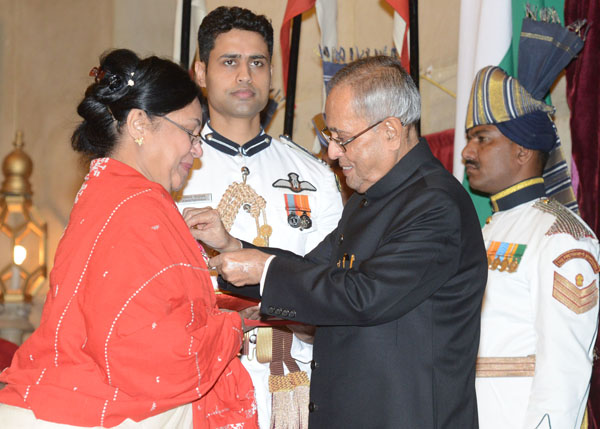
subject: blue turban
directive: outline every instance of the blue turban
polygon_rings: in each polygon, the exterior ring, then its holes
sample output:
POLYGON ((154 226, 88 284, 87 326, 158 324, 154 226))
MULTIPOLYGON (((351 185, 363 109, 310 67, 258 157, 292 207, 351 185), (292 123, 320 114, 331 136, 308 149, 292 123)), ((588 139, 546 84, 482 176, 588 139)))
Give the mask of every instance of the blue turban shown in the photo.
POLYGON ((499 67, 488 66, 478 72, 474 81, 467 111, 466 130, 479 125, 495 125, 501 133, 514 142, 524 147, 550 153, 560 141, 553 121, 550 115, 556 110, 542 100, 561 71, 583 47, 583 42, 579 36, 558 24, 524 18, 519 47, 519 80, 508 75, 499 67))

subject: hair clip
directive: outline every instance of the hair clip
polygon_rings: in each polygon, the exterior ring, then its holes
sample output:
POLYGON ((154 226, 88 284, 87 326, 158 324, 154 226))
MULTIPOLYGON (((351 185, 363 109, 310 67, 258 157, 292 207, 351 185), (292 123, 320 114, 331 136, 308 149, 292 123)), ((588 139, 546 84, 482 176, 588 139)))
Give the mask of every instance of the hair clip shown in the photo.
MULTIPOLYGON (((127 82, 128 86, 134 86, 135 83, 131 77, 127 82)), ((130 75, 132 77, 134 76, 134 72, 131 72, 130 75)))
POLYGON ((108 87, 110 91, 118 91, 122 89, 123 87, 123 80, 118 76, 109 72, 106 77, 108 80, 108 87))
POLYGON ((97 83, 104 78, 105 74, 105 71, 98 67, 94 67, 90 70, 89 75, 90 77, 94 77, 95 78, 95 82, 97 83))

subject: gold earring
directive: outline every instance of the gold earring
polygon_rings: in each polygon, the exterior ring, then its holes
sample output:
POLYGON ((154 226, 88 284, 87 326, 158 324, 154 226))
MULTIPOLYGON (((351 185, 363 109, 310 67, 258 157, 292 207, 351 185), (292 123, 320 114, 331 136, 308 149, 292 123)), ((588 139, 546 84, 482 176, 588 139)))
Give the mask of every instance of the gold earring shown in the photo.
POLYGON ((140 147, 143 143, 144 137, 140 137, 133 140, 136 142, 140 147))

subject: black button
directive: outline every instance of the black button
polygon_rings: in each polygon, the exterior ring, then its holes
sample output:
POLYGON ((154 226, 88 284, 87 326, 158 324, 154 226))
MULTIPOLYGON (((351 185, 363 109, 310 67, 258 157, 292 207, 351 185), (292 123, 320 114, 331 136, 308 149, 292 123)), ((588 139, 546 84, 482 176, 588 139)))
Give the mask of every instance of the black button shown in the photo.
POLYGON ((318 406, 313 402, 310 402, 308 408, 309 408, 309 412, 313 412, 317 410, 318 410, 318 406))
POLYGON ((273 313, 275 311, 275 307, 271 306, 269 306, 268 311, 268 313, 273 313))
POLYGON ((288 317, 290 318, 294 318, 296 314, 296 311, 295 310, 291 310, 289 313, 288 317))
POLYGON ((282 311, 282 309, 281 308, 277 308, 276 310, 275 308, 274 314, 279 315, 281 315, 282 311))
POLYGON ((317 363, 315 360, 312 360, 310 365, 311 369, 312 370, 313 370, 319 367, 318 361, 317 363))
POLYGON ((281 314, 281 315, 285 317, 288 316, 289 312, 287 309, 284 309, 281 314))
POLYGON ((340 245, 343 241, 344 239, 344 238, 343 234, 340 234, 338 241, 340 245))
POLYGON ((361 208, 366 207, 369 205, 369 201, 366 199, 362 199, 360 205, 361 208))

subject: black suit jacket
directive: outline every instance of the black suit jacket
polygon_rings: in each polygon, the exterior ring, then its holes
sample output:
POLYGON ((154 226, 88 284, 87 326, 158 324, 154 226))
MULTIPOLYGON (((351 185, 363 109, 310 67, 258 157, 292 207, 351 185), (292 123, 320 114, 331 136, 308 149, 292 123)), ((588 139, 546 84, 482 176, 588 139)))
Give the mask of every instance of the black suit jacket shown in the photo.
POLYGON ((261 311, 266 314, 296 320, 318 326, 315 338, 309 428, 432 428, 447 429, 478 428, 475 389, 475 364, 479 341, 481 303, 487 277, 487 261, 479 223, 470 199, 460 184, 432 155, 423 138, 391 171, 363 194, 354 194, 345 207, 338 227, 304 258, 277 249, 260 249, 278 255, 269 266, 263 291, 261 311))

